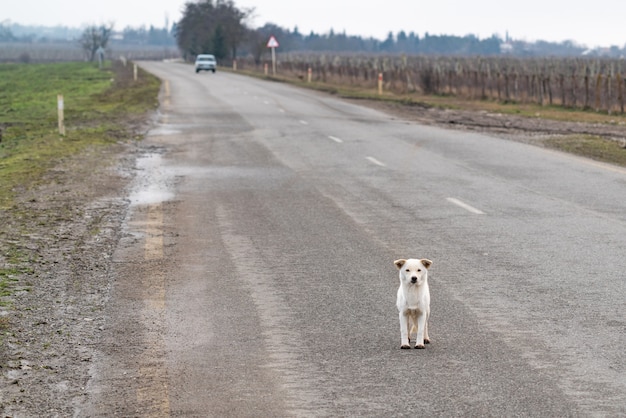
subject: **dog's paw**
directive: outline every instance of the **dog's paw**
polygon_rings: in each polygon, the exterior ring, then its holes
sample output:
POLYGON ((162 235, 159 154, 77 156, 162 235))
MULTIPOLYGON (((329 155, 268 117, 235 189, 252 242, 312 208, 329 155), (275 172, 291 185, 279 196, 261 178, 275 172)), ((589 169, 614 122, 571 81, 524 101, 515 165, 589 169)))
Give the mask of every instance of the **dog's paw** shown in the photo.
POLYGON ((410 345, 401 345, 401 349, 409 349, 411 348, 410 345))
POLYGON ((419 345, 415 345, 415 349, 425 349, 425 346, 422 344, 417 344, 419 345))
POLYGON ((430 339, 424 339, 424 344, 430 344, 431 340, 430 342, 430 339))

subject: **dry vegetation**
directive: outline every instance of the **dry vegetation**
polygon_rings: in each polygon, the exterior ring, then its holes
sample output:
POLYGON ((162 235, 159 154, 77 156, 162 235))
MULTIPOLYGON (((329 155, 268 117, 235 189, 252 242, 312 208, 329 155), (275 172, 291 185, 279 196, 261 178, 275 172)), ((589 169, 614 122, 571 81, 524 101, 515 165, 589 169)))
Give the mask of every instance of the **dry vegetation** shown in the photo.
MULTIPOLYGON (((624 73, 626 69, 623 61, 614 59, 560 58, 530 58, 496 57, 492 58, 409 56, 361 56, 310 54, 286 54, 278 56, 278 73, 284 76, 307 79, 310 68, 312 82, 326 83, 359 88, 376 88, 379 74, 383 74, 383 90, 397 95, 418 94, 439 96, 444 95, 473 100, 493 100, 503 103, 529 103, 541 105, 558 106, 570 109, 588 109, 610 113, 624 113, 624 73)), ((242 69, 258 72, 264 68, 249 60, 238 60, 238 66, 242 69)))

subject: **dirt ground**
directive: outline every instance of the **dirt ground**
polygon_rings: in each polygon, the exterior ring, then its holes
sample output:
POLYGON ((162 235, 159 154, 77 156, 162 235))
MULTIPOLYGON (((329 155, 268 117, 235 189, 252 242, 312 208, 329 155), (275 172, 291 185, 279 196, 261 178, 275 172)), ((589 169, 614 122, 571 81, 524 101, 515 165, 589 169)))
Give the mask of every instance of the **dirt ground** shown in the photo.
POLYGON ((120 237, 122 223, 128 203, 125 199, 125 189, 132 178, 134 159, 141 150, 141 144, 130 143, 90 150, 77 157, 68 159, 46 175, 45 184, 34 190, 22 190, 16 211, 2 214, 3 224, 1 239, 3 252, 0 263, 5 264, 7 244, 20 254, 22 274, 16 274, 15 291, 9 308, 0 308, 3 322, 0 350, 0 409, 3 417, 73 417, 75 407, 85 399, 85 388, 89 378, 90 362, 99 341, 99 334, 106 326, 104 312, 112 282, 110 257, 120 237))
POLYGON ((616 141, 622 145, 626 145, 626 126, 625 122, 612 124, 598 124, 560 121, 494 113, 483 111, 454 110, 433 107, 409 106, 388 102, 355 100, 352 102, 364 104, 408 120, 414 121, 429 125, 435 125, 447 128, 468 130, 493 134, 508 139, 530 143, 541 146, 545 145, 546 139, 551 137, 567 135, 588 135, 597 136, 616 141))
MULTIPOLYGON (((8 307, 0 307, 0 409, 3 417, 72 417, 81 406, 90 402, 87 386, 102 331, 108 326, 105 312, 114 283, 112 254, 124 232, 123 221, 129 206, 128 189, 135 174, 137 157, 151 151, 145 143, 130 140, 107 148, 94 148, 76 157, 65 160, 47 174, 43 185, 31 190, 21 190, 17 209, 0 213, 3 226, 0 230, 0 265, 7 266, 12 253, 20 253, 21 272, 14 275, 14 291, 8 307)), ((556 122, 495 114, 409 107, 383 103, 357 101, 404 118, 428 124, 492 133, 506 138, 541 144, 545 136, 577 133, 599 135, 620 141, 626 140, 626 127, 556 122)))

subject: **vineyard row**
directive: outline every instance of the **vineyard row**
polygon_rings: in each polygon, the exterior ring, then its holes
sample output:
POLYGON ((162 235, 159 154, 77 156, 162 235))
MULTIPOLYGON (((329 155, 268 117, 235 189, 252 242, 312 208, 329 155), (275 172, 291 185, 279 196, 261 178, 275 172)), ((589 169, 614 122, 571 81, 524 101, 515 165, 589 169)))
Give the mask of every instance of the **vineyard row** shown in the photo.
MULTIPOLYGON (((305 79, 310 68, 312 81, 343 84, 363 88, 376 88, 378 77, 382 73, 384 90, 400 95, 414 93, 441 95, 451 95, 471 99, 496 100, 504 102, 533 103, 594 110, 607 113, 624 112, 625 89, 623 60, 572 58, 515 59, 510 58, 394 57, 368 57, 283 54, 278 56, 275 69, 280 75, 305 79)), ((251 59, 238 60, 238 68, 264 72, 264 64, 257 64, 251 59)))

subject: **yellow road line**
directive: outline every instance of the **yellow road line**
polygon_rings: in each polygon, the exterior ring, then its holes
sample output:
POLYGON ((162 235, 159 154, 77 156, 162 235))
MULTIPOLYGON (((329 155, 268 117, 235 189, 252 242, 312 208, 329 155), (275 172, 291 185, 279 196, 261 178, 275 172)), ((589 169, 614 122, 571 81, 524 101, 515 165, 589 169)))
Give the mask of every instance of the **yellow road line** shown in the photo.
POLYGON ((162 327, 164 323, 165 303, 165 272, 160 261, 164 259, 164 245, 163 229, 164 223, 163 204, 149 204, 145 226, 144 260, 148 263, 144 267, 142 280, 143 298, 142 319, 146 325, 145 342, 145 348, 139 359, 139 375, 143 377, 144 384, 137 390, 137 398, 142 404, 149 405, 149 410, 143 412, 144 416, 157 417, 170 417, 170 410, 165 356, 162 332, 162 327))
POLYGON ((163 217, 162 204, 153 204, 148 206, 148 212, 145 231, 146 236, 144 250, 144 257, 146 261, 159 260, 163 258, 163 217))

